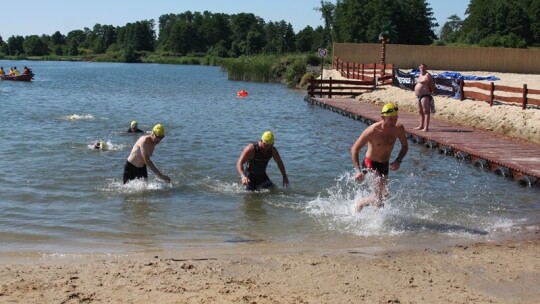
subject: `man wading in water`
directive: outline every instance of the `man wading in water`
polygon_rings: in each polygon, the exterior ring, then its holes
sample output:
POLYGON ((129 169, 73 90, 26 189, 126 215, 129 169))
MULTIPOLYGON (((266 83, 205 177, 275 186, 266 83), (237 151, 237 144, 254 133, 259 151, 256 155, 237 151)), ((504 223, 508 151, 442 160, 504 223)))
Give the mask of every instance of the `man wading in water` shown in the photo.
POLYGON ((397 124, 398 116, 398 107, 394 104, 390 103, 383 106, 381 111, 382 119, 376 123, 372 124, 365 130, 362 133, 351 148, 352 161, 356 170, 355 179, 359 181, 363 180, 366 173, 373 173, 377 175, 375 183, 375 192, 372 196, 362 199, 357 202, 357 210, 361 211, 364 206, 372 205, 376 208, 382 207, 386 192, 387 177, 390 169, 394 171, 399 169, 400 165, 408 150, 408 144, 403 124, 397 124), (396 139, 400 139, 401 147, 398 157, 390 164, 389 161, 396 139), (358 152, 367 144, 368 146, 366 155, 360 167, 358 152))
POLYGON ((273 188, 274 185, 267 175, 266 172, 266 168, 270 159, 274 159, 282 175, 283 179, 282 183, 284 187, 288 186, 289 182, 283 162, 277 149, 274 145, 274 135, 270 130, 263 133, 260 141, 255 143, 249 144, 244 148, 237 162, 237 170, 241 177, 242 184, 246 186, 246 189, 252 191, 262 189, 273 188), (247 168, 244 169, 244 163, 248 163, 247 168))

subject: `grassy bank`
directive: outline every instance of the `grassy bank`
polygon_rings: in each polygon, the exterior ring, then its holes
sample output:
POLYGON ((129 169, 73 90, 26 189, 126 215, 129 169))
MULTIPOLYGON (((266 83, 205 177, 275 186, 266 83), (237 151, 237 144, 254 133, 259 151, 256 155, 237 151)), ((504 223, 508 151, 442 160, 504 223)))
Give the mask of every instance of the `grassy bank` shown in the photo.
POLYGON ((224 58, 212 56, 179 56, 179 54, 138 52, 131 54, 127 54, 123 52, 115 52, 104 54, 86 54, 75 56, 55 56, 57 55, 28 57, 24 56, 2 56, 0 59, 9 60, 63 61, 111 62, 153 63, 164 64, 175 64, 221 66, 224 71, 228 73, 228 78, 231 80, 274 83, 281 82, 290 87, 304 87, 308 78, 319 76, 321 59, 314 54, 261 55, 249 56, 243 56, 239 58, 224 58))

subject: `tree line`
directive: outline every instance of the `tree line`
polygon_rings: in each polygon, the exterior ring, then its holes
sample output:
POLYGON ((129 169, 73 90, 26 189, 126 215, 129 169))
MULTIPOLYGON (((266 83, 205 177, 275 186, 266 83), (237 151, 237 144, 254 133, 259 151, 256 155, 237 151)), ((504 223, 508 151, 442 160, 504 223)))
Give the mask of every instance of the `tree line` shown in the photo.
POLYGON ((486 47, 495 47, 526 48, 532 46, 536 47, 540 46, 540 0, 516 0, 512 1, 500 0, 471 0, 465 13, 467 16, 463 21, 456 15, 451 15, 443 26, 440 33, 440 41, 443 43, 471 44, 486 47))
POLYGON ((168 14, 159 16, 157 36, 155 20, 145 20, 118 26, 95 24, 92 29, 74 30, 64 35, 58 31, 51 35, 10 36, 5 42, 0 36, 0 56, 74 56, 92 54, 123 53, 127 62, 135 61, 146 53, 156 53, 162 56, 213 56, 225 58, 235 58, 246 55, 299 53, 314 52, 319 48, 331 48, 332 42, 365 43, 378 43, 383 36, 389 43, 427 45, 461 44, 482 46, 525 47, 540 45, 540 0, 471 0, 465 13, 467 17, 463 20, 455 15, 449 17, 437 36, 435 31, 439 25, 435 22, 432 9, 425 0, 337 0, 333 2, 321 0, 320 7, 312 8, 320 12, 324 25, 313 28, 309 26, 295 33, 290 23, 285 21, 269 22, 251 13, 230 14, 188 11, 178 14, 168 14))

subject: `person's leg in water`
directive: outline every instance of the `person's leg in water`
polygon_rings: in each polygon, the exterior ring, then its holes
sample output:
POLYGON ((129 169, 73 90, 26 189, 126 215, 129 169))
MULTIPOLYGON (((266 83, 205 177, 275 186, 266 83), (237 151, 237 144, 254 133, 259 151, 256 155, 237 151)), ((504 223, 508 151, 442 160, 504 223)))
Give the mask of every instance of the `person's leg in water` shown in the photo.
POLYGON ((378 175, 374 179, 375 186, 373 184, 374 193, 367 197, 357 201, 356 208, 359 213, 365 206, 372 205, 374 208, 378 209, 384 206, 384 199, 387 194, 386 183, 387 185, 387 177, 381 174, 377 171, 371 171, 371 173, 378 175))

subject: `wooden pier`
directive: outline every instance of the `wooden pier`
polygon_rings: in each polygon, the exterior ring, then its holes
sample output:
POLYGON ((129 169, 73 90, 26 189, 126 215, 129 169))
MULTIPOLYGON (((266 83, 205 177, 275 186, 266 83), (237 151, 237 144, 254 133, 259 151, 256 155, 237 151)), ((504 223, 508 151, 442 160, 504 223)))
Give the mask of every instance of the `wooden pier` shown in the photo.
MULTIPOLYGON (((399 122, 404 125, 409 139, 415 143, 422 144, 429 148, 437 149, 441 153, 448 154, 460 159, 470 161, 476 166, 487 168, 500 175, 514 179, 522 185, 531 187, 540 185, 540 145, 533 143, 516 140, 491 132, 463 126, 454 125, 431 117, 429 133, 412 129, 417 126, 420 118, 418 114, 402 112, 399 115, 399 122)), ((361 121, 368 125, 381 119, 380 111, 382 106, 360 102, 354 99, 344 99, 315 98, 306 96, 306 101, 361 121)))

